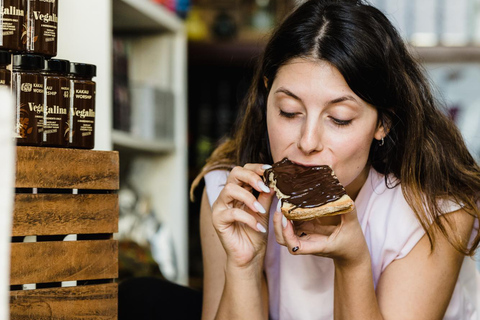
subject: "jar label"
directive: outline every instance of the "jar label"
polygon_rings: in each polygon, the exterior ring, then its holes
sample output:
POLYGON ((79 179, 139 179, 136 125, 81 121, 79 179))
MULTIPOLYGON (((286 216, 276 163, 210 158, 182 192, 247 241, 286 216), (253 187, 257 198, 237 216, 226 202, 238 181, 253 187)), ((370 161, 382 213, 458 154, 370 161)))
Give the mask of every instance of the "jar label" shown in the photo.
POLYGON ((57 11, 58 9, 57 4, 57 0, 28 0, 30 4, 27 14, 27 28, 23 34, 26 46, 26 50, 29 52, 40 53, 49 56, 55 56, 57 49, 57 28, 58 22, 57 11))
POLYGON ((17 51, 22 50, 23 46, 21 40, 21 34, 24 30, 25 12, 22 0, 4 0, 0 2, 0 48, 5 49, 13 50, 17 51))
POLYGON ((16 110, 16 118, 15 135, 17 139, 17 143, 21 145, 39 145, 41 140, 41 136, 43 128, 43 120, 44 108, 43 99, 44 95, 43 82, 43 78, 41 75, 31 74, 14 73, 12 79, 12 88, 14 95, 16 110))
POLYGON ((66 97, 62 92, 62 88, 66 88, 69 90, 68 84, 69 82, 67 78, 61 77, 53 77, 45 76, 45 103, 43 127, 43 134, 42 145, 51 146, 65 146, 66 142, 64 138, 64 133, 67 127, 69 102, 68 93, 66 97))
POLYGON ((70 135, 69 145, 73 147, 91 149, 94 145, 94 135, 95 113, 95 83, 91 81, 79 81, 71 80, 71 95, 70 126, 71 130, 70 135))

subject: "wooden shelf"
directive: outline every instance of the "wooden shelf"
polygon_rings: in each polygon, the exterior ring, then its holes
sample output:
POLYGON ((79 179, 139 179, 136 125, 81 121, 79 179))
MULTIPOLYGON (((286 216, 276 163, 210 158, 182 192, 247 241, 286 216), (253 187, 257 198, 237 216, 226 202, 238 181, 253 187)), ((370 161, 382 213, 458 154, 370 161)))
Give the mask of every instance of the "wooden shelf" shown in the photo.
POLYGON ((136 137, 126 132, 115 130, 112 133, 112 138, 114 146, 116 150, 134 151, 152 153, 167 153, 171 152, 175 149, 175 145, 173 140, 169 140, 167 139, 163 140, 159 139, 155 140, 148 140, 138 137, 136 137))
POLYGON ((180 18, 160 5, 149 1, 150 0, 113 0, 112 6, 113 12, 113 28, 114 32, 141 33, 168 32, 175 32, 183 30, 184 26, 180 18))

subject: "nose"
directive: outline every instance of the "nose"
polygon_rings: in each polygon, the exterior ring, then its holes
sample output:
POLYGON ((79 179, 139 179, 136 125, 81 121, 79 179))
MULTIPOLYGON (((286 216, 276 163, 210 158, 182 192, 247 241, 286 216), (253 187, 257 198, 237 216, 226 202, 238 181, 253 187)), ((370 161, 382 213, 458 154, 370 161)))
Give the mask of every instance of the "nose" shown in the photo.
POLYGON ((301 135, 298 142, 298 147, 304 154, 309 155, 319 152, 323 149, 322 141, 322 129, 320 123, 317 121, 308 121, 303 125, 301 135))

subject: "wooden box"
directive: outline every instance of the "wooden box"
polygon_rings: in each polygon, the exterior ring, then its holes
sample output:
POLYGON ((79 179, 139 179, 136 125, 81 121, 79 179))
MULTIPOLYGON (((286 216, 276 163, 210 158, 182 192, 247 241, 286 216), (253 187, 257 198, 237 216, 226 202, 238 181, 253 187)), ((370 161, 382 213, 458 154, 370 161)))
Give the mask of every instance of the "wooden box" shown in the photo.
POLYGON ((118 245, 112 234, 118 232, 118 198, 117 191, 119 187, 119 161, 117 152, 51 148, 17 147, 16 178, 16 185, 11 252, 11 278, 10 309, 11 319, 117 319, 118 289, 115 280, 118 276, 118 245), (65 241, 66 235, 73 235, 73 241, 65 241))

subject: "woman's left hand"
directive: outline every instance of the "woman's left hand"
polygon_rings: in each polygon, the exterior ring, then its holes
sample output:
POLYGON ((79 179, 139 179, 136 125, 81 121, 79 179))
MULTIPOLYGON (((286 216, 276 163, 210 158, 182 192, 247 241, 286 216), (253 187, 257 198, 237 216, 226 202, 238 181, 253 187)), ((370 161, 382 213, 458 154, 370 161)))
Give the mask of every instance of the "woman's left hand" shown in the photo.
POLYGON ((345 263, 349 265, 353 263, 362 263, 368 256, 368 248, 359 222, 357 216, 356 207, 352 212, 336 216, 319 218, 308 221, 298 222, 294 222, 287 220, 277 207, 273 220, 276 239, 279 244, 287 247, 292 254, 303 255, 315 255, 333 258, 337 264, 345 263))

